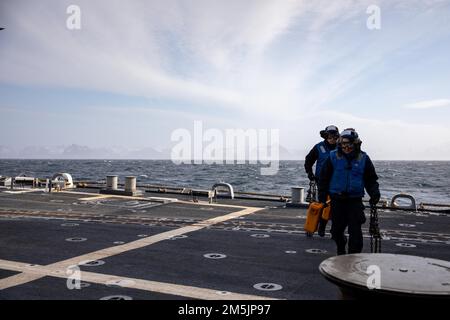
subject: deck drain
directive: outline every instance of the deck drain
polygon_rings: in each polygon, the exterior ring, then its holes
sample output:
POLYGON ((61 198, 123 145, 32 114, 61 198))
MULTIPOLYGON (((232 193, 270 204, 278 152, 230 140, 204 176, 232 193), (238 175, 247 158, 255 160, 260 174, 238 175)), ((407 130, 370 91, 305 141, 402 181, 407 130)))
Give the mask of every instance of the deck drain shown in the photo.
POLYGON ((221 295, 227 295, 231 294, 231 292, 225 291, 216 291, 216 294, 221 295))
POLYGON ((327 252, 326 250, 318 249, 309 249, 305 250, 306 252, 314 254, 322 254, 327 252))
POLYGON ((226 255, 224 254, 214 253, 210 253, 208 254, 204 254, 204 257, 210 259, 221 259, 226 258, 226 255))
POLYGON ((270 235, 264 234, 252 234, 251 237, 258 238, 266 238, 270 237, 270 235))
POLYGON ((64 223, 62 224, 61 225, 61 226, 68 227, 79 226, 79 224, 75 223, 64 223))
POLYGON ((87 240, 87 238, 75 237, 71 238, 67 238, 66 241, 73 242, 82 242, 87 240))
POLYGON ((140 237, 146 237, 149 235, 145 234, 141 234, 136 236, 140 237))
POLYGON ((102 260, 86 260, 88 261, 84 261, 80 263, 79 264, 79 265, 86 266, 99 266, 104 264, 106 263, 102 260))
POLYGON ((90 283, 85 282, 81 282, 80 285, 81 290, 83 288, 89 287, 90 285, 90 283))
POLYGON ((412 248, 416 247, 416 245, 407 243, 396 243, 396 246, 403 247, 412 248))
POLYGON ((64 201, 62 200, 50 200, 50 202, 57 203, 64 203, 64 201))
POLYGON ((113 244, 120 245, 120 244, 124 244, 126 242, 122 241, 117 241, 113 242, 113 244))
POLYGON ((282 288, 282 286, 278 284, 272 283, 258 283, 253 286, 255 289, 265 291, 272 291, 281 290, 282 288))
POLYGON ((399 226, 408 228, 412 228, 417 227, 413 224, 405 224, 401 223, 400 225, 399 223, 399 226))
POLYGON ((100 300, 132 300, 132 297, 123 295, 111 295, 113 296, 108 296, 100 298, 100 300))
POLYGON ((289 250, 287 251, 284 252, 288 254, 293 254, 297 253, 297 251, 289 250))
POLYGON ((105 283, 107 287, 130 287, 135 285, 135 281, 131 280, 121 279, 117 280, 110 280, 105 283))
POLYGON ((179 236, 174 236, 167 239, 171 240, 175 240, 182 239, 189 237, 186 235, 177 235, 179 236))

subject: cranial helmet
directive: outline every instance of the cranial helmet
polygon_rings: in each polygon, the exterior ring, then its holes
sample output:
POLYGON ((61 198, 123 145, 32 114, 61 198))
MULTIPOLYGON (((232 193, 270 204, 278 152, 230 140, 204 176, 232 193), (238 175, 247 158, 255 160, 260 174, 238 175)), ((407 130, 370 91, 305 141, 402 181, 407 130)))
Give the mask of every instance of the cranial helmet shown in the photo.
POLYGON ((347 139, 357 147, 359 148, 361 146, 362 142, 359 138, 359 136, 355 129, 351 128, 348 128, 341 132, 340 137, 338 141, 338 145, 341 145, 343 140, 343 139, 347 139))
POLYGON ((330 125, 325 128, 325 129, 320 131, 320 134, 323 139, 327 139, 329 135, 334 135, 339 136, 339 129, 336 127, 338 126, 330 125))

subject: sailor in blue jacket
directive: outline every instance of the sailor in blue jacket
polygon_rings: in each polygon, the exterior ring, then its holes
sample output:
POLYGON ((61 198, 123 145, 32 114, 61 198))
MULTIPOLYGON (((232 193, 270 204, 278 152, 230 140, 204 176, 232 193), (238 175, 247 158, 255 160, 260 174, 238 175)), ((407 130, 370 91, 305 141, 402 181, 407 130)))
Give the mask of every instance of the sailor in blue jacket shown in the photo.
POLYGON ((361 253, 363 246, 363 239, 361 226, 366 220, 364 213, 364 207, 362 200, 366 190, 370 197, 370 205, 376 205, 380 198, 378 179, 374 166, 368 155, 360 149, 361 142, 356 131, 350 128, 343 131, 340 136, 337 149, 331 152, 324 164, 322 170, 319 180, 319 202, 326 204, 326 198, 329 193, 331 200, 332 224, 331 232, 332 236, 336 243, 338 255, 346 254, 346 247, 347 239, 344 233, 348 226, 349 239, 348 244, 348 253, 361 253))
MULTIPOLYGON (((330 151, 335 150, 337 141, 339 137, 339 131, 337 127, 333 125, 329 125, 324 130, 320 131, 320 135, 324 140, 316 144, 311 150, 305 158, 305 162, 304 167, 310 181, 313 182, 317 181, 320 175, 321 169, 329 155, 330 151), (314 175, 313 171, 313 166, 316 162, 315 173, 314 175)), ((326 220, 321 219, 319 220, 318 233, 322 238, 325 234, 325 230, 327 222, 326 220)))

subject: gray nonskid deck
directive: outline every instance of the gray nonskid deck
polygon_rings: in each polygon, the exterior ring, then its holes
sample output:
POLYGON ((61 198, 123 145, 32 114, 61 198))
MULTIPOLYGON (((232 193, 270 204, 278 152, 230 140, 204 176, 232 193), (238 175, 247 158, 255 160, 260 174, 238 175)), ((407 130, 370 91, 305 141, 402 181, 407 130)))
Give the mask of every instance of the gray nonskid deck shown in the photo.
MULTIPOLYGON (((335 254, 335 246, 330 236, 307 238, 303 232, 306 209, 285 208, 283 203, 275 201, 239 200, 218 199, 219 205, 209 205, 204 202, 196 203, 188 196, 166 198, 179 198, 178 202, 164 203, 147 199, 111 197, 86 199, 99 196, 95 193, 47 193, 39 192, 16 194, 0 192, 0 262, 0 287, 9 277, 14 284, 19 273, 32 272, 21 264, 37 264, 38 278, 9 286, 0 292, 0 299, 99 299, 110 294, 130 296, 135 299, 171 299, 205 297, 226 299, 229 293, 242 297, 285 299, 341 299, 340 291, 320 275, 317 268, 321 261, 335 254), (106 254, 100 266, 81 266, 81 271, 90 273, 94 282, 88 287, 78 290, 68 290, 62 275, 50 276, 61 261, 89 254, 125 244, 138 245, 110 255, 106 254), (137 281, 140 289, 132 287, 109 287, 101 283, 106 275, 137 281), (179 231, 180 236, 159 239, 158 235, 179 231), (255 288, 264 283, 266 288, 279 289, 262 291, 255 288), (193 295, 184 294, 183 288, 191 288, 193 295), (207 258, 207 254, 218 254, 220 258, 207 258), (140 244, 139 239, 149 239, 150 243, 140 244), (44 266, 55 266, 50 271, 44 266), (83 241, 67 241, 74 238, 83 241), (6 271, 2 263, 10 269, 6 271)), ((384 235, 383 252, 415 255, 450 260, 450 235, 448 231, 449 217, 445 215, 414 214, 405 212, 380 212, 380 225, 384 235)), ((366 222, 364 252, 370 251, 366 222)), ((162 197, 158 194, 146 193, 145 197, 162 197)))

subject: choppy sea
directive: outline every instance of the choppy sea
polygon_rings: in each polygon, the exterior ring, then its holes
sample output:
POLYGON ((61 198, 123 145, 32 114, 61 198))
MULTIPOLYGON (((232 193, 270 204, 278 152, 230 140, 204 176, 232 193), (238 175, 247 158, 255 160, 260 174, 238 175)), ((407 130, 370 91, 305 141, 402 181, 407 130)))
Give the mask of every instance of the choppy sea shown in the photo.
MULTIPOLYGON (((236 191, 248 191, 290 195, 290 187, 295 186, 309 187, 309 183, 303 167, 304 161, 280 161, 278 173, 274 175, 261 175, 260 164, 184 164, 178 165, 169 160, 22 160, 0 159, 0 175, 7 176, 16 176, 22 174, 42 178, 47 178, 58 172, 69 172, 77 182, 85 180, 91 181, 104 180, 106 176, 112 174, 119 175, 119 182, 123 182, 125 176, 136 175, 138 183, 208 189, 216 182, 222 181, 232 184, 236 191)), ((450 161, 374 161, 379 180, 382 197, 389 199, 397 193, 404 192, 413 195, 419 202, 450 203, 450 161)))

